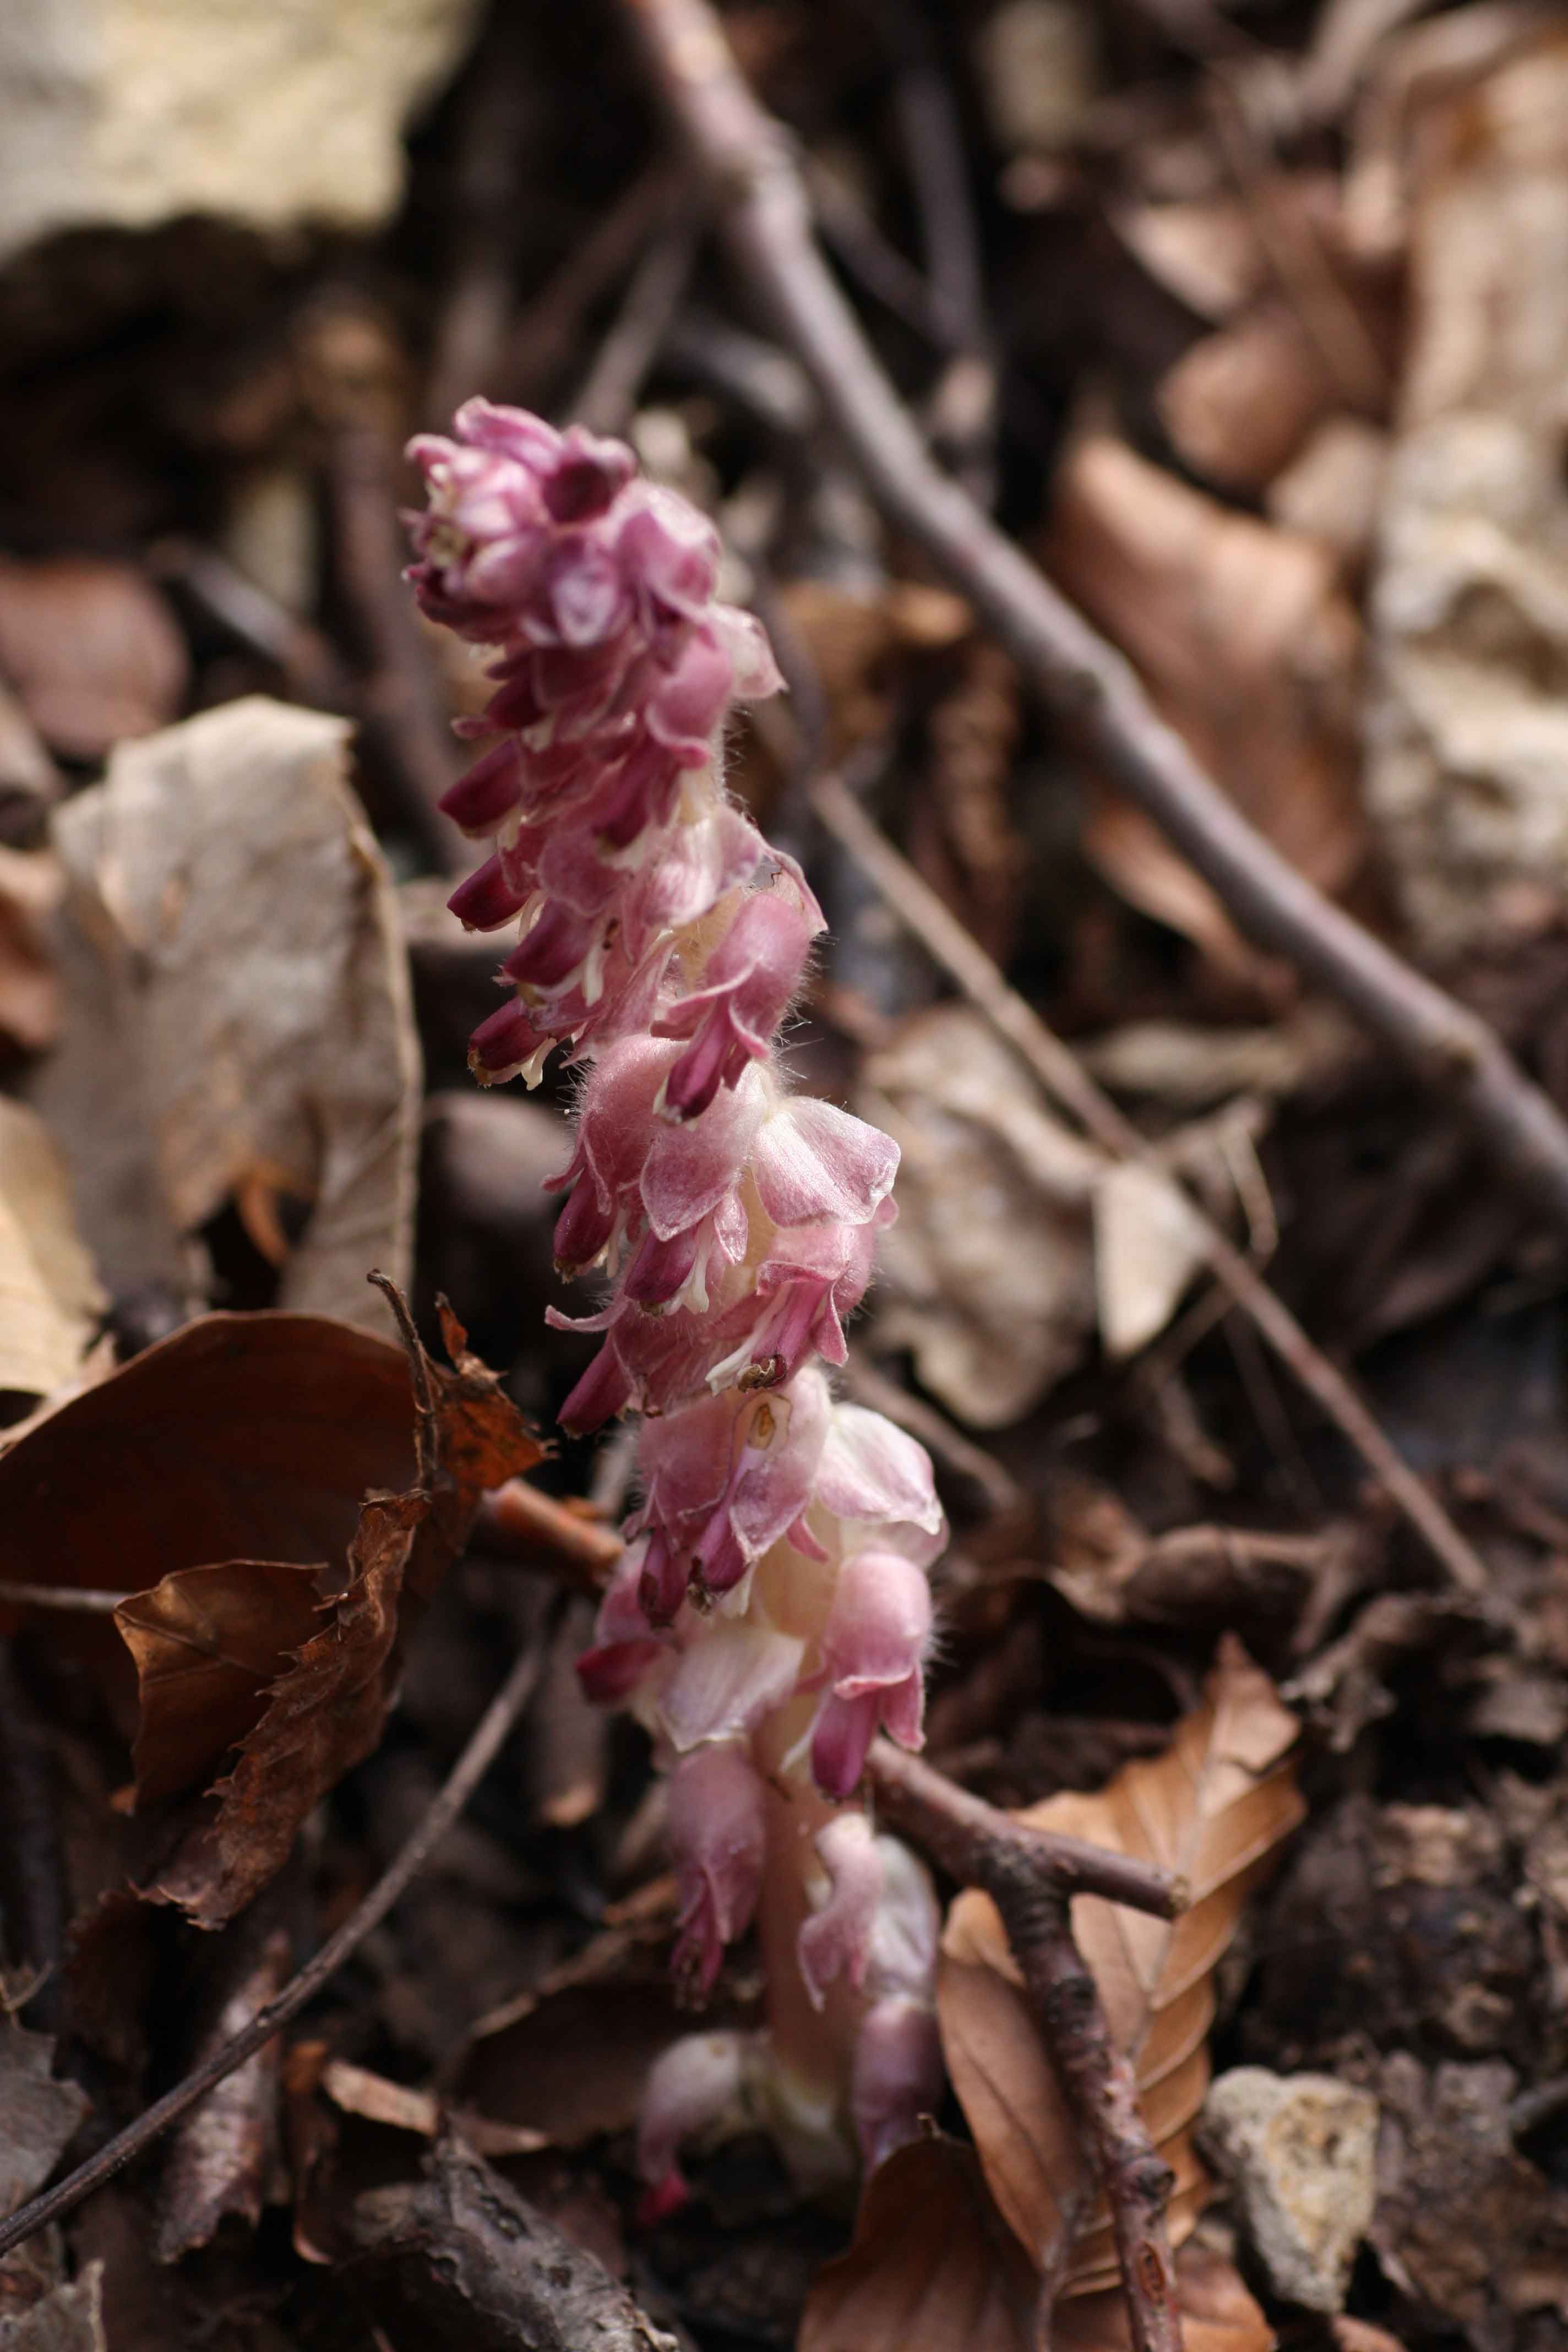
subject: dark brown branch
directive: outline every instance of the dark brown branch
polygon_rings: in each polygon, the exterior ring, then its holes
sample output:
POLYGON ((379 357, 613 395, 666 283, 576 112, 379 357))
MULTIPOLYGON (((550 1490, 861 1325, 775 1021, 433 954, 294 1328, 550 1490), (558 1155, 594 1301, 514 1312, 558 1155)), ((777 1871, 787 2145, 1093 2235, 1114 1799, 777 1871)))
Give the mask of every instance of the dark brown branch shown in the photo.
POLYGON ((1472 1129, 1492 1159, 1542 1213, 1568 1224, 1568 1129, 1545 1095, 1520 1072, 1492 1031, 1322 896, 1262 838, 1202 769, 1183 740, 1156 714, 1130 665, 1066 603, 1028 560, 934 464, 813 242, 806 200, 783 131, 758 106, 740 75, 708 0, 627 0, 682 141, 711 186, 722 231, 740 267, 770 304, 881 505, 990 623, 1053 711, 1073 726, 1105 772, 1163 831, 1215 890, 1238 925, 1258 946, 1289 958, 1389 1045, 1472 1129))
MULTIPOLYGON (((892 909, 1095 1141, 1118 1159, 1144 1157, 1144 1141, 1074 1055, 1015 990, 958 919, 867 815, 838 777, 822 773, 807 788, 818 819, 865 870, 892 909)), ((1278 1296, 1189 1196, 1188 1208, 1210 1269, 1275 1352, 1352 1444, 1380 1484, 1465 1592, 1480 1593, 1489 1584, 1484 1565, 1434 1495, 1398 1453, 1345 1376, 1322 1354, 1278 1296)))
MULTIPOLYGON (((1150 2141, 1131 2063, 1116 2049, 1097 1987, 1070 1932, 1070 1901, 1076 1894, 1094 1894, 1169 1920, 1186 1907, 1187 1892, 1180 1881, 1147 1864, 1070 1839, 1030 1829, 883 1740, 874 1744, 866 1768, 879 1815, 925 1848, 953 1878, 988 1892, 998 1909, 1062 2090, 1108 2199, 1136 2352, 1181 2352, 1181 2325, 1164 2210, 1173 2177, 1150 2141)), ((1049 2318, 1050 2281, 1042 2294, 1041 2333, 1049 2318)))
POLYGON ((957 1882, 990 1886, 993 1877, 1042 1885, 1063 1899, 1090 1893, 1165 1920, 1175 1918, 1187 1907, 1188 1893, 1183 1881, 1155 1866, 1066 1835, 1034 1829, 965 1790, 929 1765, 880 1738, 870 1750, 866 1769, 879 1817, 921 1844, 957 1882))
POLYGON ((459 2141, 447 2138, 436 2148, 422 2186, 398 2185, 362 2192, 350 2210, 349 2230, 353 2248, 345 2275, 400 2344, 462 2345, 467 2352, 677 2352, 676 2339, 652 2324, 605 2267, 459 2141))
POLYGON ((388 1868, 355 1909, 277 1998, 261 2009, 243 2029, 55 2188, 32 2200, 0 2224, 0 2257, 75 2208, 134 2160, 217 2084, 262 2048, 309 2003, 393 1908, 460 1813, 510 1735, 534 1686, 543 1649, 536 1644, 520 1654, 500 1693, 485 1713, 442 1788, 388 1868))

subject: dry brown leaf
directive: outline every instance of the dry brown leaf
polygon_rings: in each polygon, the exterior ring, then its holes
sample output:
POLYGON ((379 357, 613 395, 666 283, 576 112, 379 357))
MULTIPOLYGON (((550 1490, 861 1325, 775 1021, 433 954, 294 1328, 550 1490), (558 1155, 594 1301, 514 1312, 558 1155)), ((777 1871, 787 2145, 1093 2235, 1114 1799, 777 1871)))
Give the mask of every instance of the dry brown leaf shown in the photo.
POLYGON ((79 761, 96 761, 122 739, 144 736, 175 717, 184 698, 190 668, 185 644, 164 599, 134 564, 69 555, 28 563, 0 556, 0 670, 11 680, 34 726, 56 751, 79 761))
POLYGON ((163 1890, 202 1925, 221 1925, 279 1867, 310 1807, 378 1739, 412 1621, 463 1544, 482 1491, 536 1465, 542 1451, 497 1382, 447 1324, 454 1370, 426 1362, 434 1392, 437 1474, 429 1488, 411 1484, 409 1368, 400 1349, 327 1318, 277 1314, 203 1318, 34 1424, 0 1459, 0 1573, 12 1581, 136 1588, 118 1615, 125 1649, 107 1621, 59 1621, 52 1638, 72 1641, 103 1675, 133 1745, 142 1801, 200 1785, 218 1758, 238 1745, 237 1763, 160 1879, 163 1890), (319 1603, 310 1588, 312 1565, 343 1561, 349 1580, 337 1598, 319 1603), (127 1650, 140 1670, 137 1694, 129 1689, 127 1650))
POLYGON ((321 1610, 321 1625, 267 1690, 265 1711, 239 1743, 234 1768, 209 1790, 217 1811, 194 1826, 158 1878, 157 1892, 203 1927, 218 1927, 252 1899, 286 1860, 298 1830, 321 1797, 377 1746, 396 1687, 408 1632, 465 1543, 483 1490, 535 1466, 544 1453, 492 1374, 466 1349, 464 1334, 449 1315, 443 1318, 454 1370, 423 1360, 435 1401, 431 1477, 398 1494, 368 1494, 348 1554, 349 1580, 343 1592, 321 1610))
POLYGON ((22 1104, 0 1097, 0 1390, 46 1397, 77 1373, 98 1318, 107 1302, 77 1228, 66 1170, 42 1121, 22 1104))
MULTIPOLYGON (((1187 1882, 1192 1906, 1171 1924, 1088 1896, 1073 1904, 1073 1929, 1098 1985, 1116 2043, 1132 2059, 1150 2137, 1178 2176, 1171 2213, 1172 2236, 1179 2243, 1200 2211, 1208 2186, 1190 2136, 1210 2077, 1206 2042, 1214 2004, 1212 1972, 1236 1930, 1247 1888, 1304 1811, 1289 1754, 1298 1726, 1233 1636, 1225 1637, 1201 1706, 1181 1723, 1163 1755, 1130 1764, 1098 1794, 1061 1793, 1020 1818, 1159 1864, 1187 1882)), ((1044 2270, 1067 2263, 1065 2293, 1087 2293, 1114 2281, 1116 2258, 1103 2206, 1089 2210, 1091 2179, 1080 2142, 1034 2022, 998 1913, 988 1896, 971 1889, 954 1902, 944 1933, 938 2006, 948 2067, 996 2202, 1030 2257, 1044 2270)))
MULTIPOLYGON (((1334 584, 1335 562, 1326 549, 1224 508, 1104 434, 1080 439, 1065 464, 1045 556, 1056 580, 1138 667, 1159 709, 1253 823, 1300 871, 1330 893, 1348 886, 1363 855, 1353 701, 1361 637, 1353 610, 1334 584)), ((1088 852, 1131 903, 1195 939, 1217 961, 1251 978, 1258 966, 1210 889, 1126 801, 1107 795, 1095 810, 1085 842, 1088 852)))
POLYGON ((403 2084, 335 2057, 324 2064, 320 2078, 320 2087, 342 2112, 433 2139, 450 2126, 477 2155, 508 2157, 533 2153, 549 2145, 547 2135, 531 2128, 495 2122, 471 2110, 453 2107, 431 2092, 403 2084))
POLYGON ((319 1570, 315 1566, 248 1559, 177 1570, 149 1591, 133 1595, 114 1612, 115 1622, 137 1667, 141 1715, 132 1751, 137 1802, 143 1805, 177 1793, 206 1776, 260 1718, 283 1662, 318 1630, 321 1612, 319 1570))
MULTIPOLYGON (((934 2135, 897 2150, 867 2183, 850 2249, 818 2273, 803 2315, 795 2352, 1031 2352, 1038 2279, 996 2210, 972 2148, 954 2139, 934 2135)), ((1270 2352, 1275 2334, 1231 2263, 1190 2240, 1175 2257, 1184 2352, 1270 2352)), ((1118 2285, 1058 2302, 1049 2325, 1051 2352, 1131 2352, 1126 2295, 1118 2285)))
POLYGON ((952 2138, 933 2137, 906 2144, 882 2163, 866 2186, 850 2249, 819 2273, 808 2297, 797 2339, 797 2352, 1026 2352, 1037 2285, 1031 2268, 997 2215, 971 2148, 952 2138))
POLYGON ((939 1006, 907 1022, 893 1044, 868 1059, 860 1108, 900 1145, 900 1221, 885 1236, 878 1327, 878 1345, 912 1349, 922 1383, 965 1423, 984 1428, 1006 1426, 1017 1419, 1079 1360, 1094 1328, 1095 1302, 1090 1229, 1092 1192, 1104 1165, 1101 1156, 1052 1117, 1010 1051, 971 1008, 939 1006))
POLYGON ((70 1159, 85 1234, 116 1292, 155 1279, 189 1290, 189 1239, 232 1197, 265 1237, 271 1197, 290 1192, 314 1207, 282 1270, 278 1303, 385 1329, 384 1308, 363 1277, 374 1265, 404 1281, 409 1258, 418 1101, 418 1052, 394 894, 379 851, 347 782, 344 721, 250 697, 116 751, 105 783, 68 802, 54 825, 70 888, 58 929, 62 975, 73 1015, 65 1042, 32 1081, 32 1095, 70 1159))
POLYGON ((1288 465, 1335 403, 1337 386, 1312 338, 1290 304, 1277 298, 1265 300, 1193 344, 1166 373, 1156 391, 1155 406, 1178 457, 1196 473, 1229 491, 1256 491, 1264 488, 1288 465))
MULTIPOLYGON (((159 2182, 154 2250, 159 2263, 174 2263, 190 2251, 210 2243, 226 2216, 239 2216, 253 2229, 258 2225, 279 2156, 280 2043, 276 2038, 220 2082, 174 2129, 159 2182)), ((268 1923, 262 1905, 214 1955, 220 1979, 189 2056, 193 2064, 204 2061, 281 1992, 292 1971, 291 1938, 280 1923, 268 1923)))

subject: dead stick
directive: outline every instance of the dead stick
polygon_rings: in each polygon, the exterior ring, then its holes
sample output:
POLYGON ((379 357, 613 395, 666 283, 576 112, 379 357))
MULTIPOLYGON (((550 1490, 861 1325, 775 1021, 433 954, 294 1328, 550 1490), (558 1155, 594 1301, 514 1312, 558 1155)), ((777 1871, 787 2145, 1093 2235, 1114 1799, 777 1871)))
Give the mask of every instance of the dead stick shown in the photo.
MULTIPOLYGON (((1050 1030, 943 902, 866 814, 839 778, 823 773, 807 788, 817 816, 873 881, 886 902, 1092 1139, 1117 1159, 1144 1159, 1146 1143, 1068 1046, 1050 1030)), ((1313 1342, 1284 1303, 1188 1196, 1188 1204, 1210 1269, 1279 1358, 1356 1449, 1370 1470, 1463 1591, 1480 1594, 1489 1587, 1485 1567, 1432 1492, 1404 1460, 1351 1383, 1313 1342)))
POLYGON ((1411 967, 1313 887, 1247 822, 1151 704, 1130 664, 1079 615, 932 459, 813 242, 807 201, 784 134, 751 96, 708 0, 627 0, 679 135, 712 187, 717 215, 736 261, 771 305, 880 504, 989 622, 1049 707, 1077 730, 1107 773, 1160 825, 1256 943, 1289 959, 1378 1034, 1470 1126, 1489 1155, 1539 1209, 1568 1225, 1568 1128, 1543 1092, 1521 1074, 1489 1025, 1411 967))
POLYGON ((1037 1829, 965 1790, 942 1772, 881 1738, 869 1750, 867 1769, 880 1815, 922 1844, 951 1876, 963 1884, 988 1884, 990 1875, 1021 1874, 1032 1884, 1047 1884, 1065 1899, 1079 1894, 1091 1894, 1169 1921, 1189 1906, 1185 1882, 1158 1866, 1061 1833, 1037 1829))
POLYGON ((30 2200, 0 2225, 0 2257, 75 2208, 129 2165, 219 2083, 258 2051, 306 2006, 392 1909, 464 1808, 509 1736, 534 1686, 544 1648, 542 1642, 522 1652, 422 1820, 369 1894, 278 1997, 258 2012, 248 2024, 55 2188, 30 2200))
MULTIPOLYGON (((1096 1894, 1169 1920, 1187 1906, 1186 1888, 1168 1874, 1133 1858, 1032 1828, 963 1790, 933 1769, 879 1739, 868 1757, 868 1773, 880 1814, 924 1847, 953 1878, 984 1888, 997 1906, 1063 2092, 1108 2199, 1136 2352, 1181 2352, 1181 2326, 1164 2211, 1173 2176, 1149 2139, 1131 2066, 1114 2043, 1097 1987, 1072 1937, 1069 1906, 1074 1894, 1096 1894)), ((1042 2293, 1042 2322, 1048 2321, 1049 2283, 1042 2293)))

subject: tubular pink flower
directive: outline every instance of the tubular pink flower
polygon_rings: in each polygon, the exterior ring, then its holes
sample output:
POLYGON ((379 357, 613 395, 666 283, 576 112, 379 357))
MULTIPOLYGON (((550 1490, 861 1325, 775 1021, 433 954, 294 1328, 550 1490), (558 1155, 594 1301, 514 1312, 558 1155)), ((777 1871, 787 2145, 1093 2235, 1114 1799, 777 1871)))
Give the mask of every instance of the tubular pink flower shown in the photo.
POLYGON ((425 613, 484 651, 492 691, 485 712, 457 725, 479 753, 442 804, 479 851, 450 906, 469 929, 496 934, 502 1001, 472 1034, 469 1061, 480 1083, 539 1079, 555 1052, 581 1070, 571 1160, 547 1188, 561 1196, 553 1242, 560 1272, 604 1284, 587 1314, 547 1318, 603 1340, 560 1413, 575 1433, 637 1408, 640 1496, 579 1673, 589 1696, 634 1713, 668 1778, 668 1822, 680 1897, 675 1969, 700 1997, 753 1916, 775 1979, 768 2036, 692 2036, 649 2075, 638 2149, 652 2212, 684 2197, 677 2149, 752 2100, 807 2179, 829 2178, 855 2142, 876 2163, 939 2095, 931 2010, 936 1912, 924 1871, 849 1801, 877 1727, 918 1746, 932 1615, 925 1573, 944 1540, 930 1463, 914 1441, 870 1412, 834 1401, 825 1370, 846 1360, 845 1326, 871 1281, 877 1234, 894 1216, 895 1144, 836 1105, 788 1091, 776 1050, 824 919, 799 866, 770 847, 722 790, 722 734, 734 709, 783 685, 760 624, 716 599, 721 549, 710 521, 673 491, 640 480, 625 445, 474 399, 443 435, 409 445, 428 488, 408 576, 425 613))
POLYGON ((726 1944, 746 1928, 754 1909, 766 1852, 763 1789, 754 1769, 737 1745, 701 1746, 683 1758, 669 1777, 668 1832, 676 1861, 680 1903, 675 1964, 677 1974, 704 1995, 712 1988, 726 1944))
POLYGON ((866 1549, 842 1565, 822 1643, 823 1674, 832 1685, 819 1710, 812 1742, 812 1769, 818 1783, 830 1796, 847 1797, 858 1783, 870 1741, 879 1724, 905 1748, 918 1749, 923 1743, 923 1665, 931 1633, 931 1600, 923 1570, 898 1552, 866 1549))

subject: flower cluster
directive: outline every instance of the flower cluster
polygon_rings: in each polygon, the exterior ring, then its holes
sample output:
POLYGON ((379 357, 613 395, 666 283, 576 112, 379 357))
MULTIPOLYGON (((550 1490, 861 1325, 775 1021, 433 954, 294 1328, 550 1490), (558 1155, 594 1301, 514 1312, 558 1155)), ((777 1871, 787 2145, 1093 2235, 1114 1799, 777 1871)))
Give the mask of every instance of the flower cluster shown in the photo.
POLYGON ((601 1277, 604 1303, 571 1326, 603 1338, 562 1414, 576 1432, 637 1410, 639 1500, 581 1674, 590 1696, 637 1713, 668 1776, 668 1820, 680 1891, 676 1969, 696 1999, 713 1986, 726 1945, 755 1924, 770 1979, 768 2033, 689 2036, 654 2068, 639 2146, 654 2210, 679 2199, 679 2145, 748 2112, 768 2120, 804 2171, 831 2170, 853 2137, 868 2166, 907 2137, 940 2086, 931 1995, 937 1916, 926 1875, 907 1851, 874 1832, 855 1794, 876 1731, 918 1747, 932 1616, 927 1572, 944 1538, 929 1461, 918 1444, 879 1416, 834 1397, 825 1369, 845 1361, 844 1322, 866 1292, 879 1230, 892 1218, 896 1146, 833 1104, 787 1091, 774 1049, 823 919, 804 877, 724 795, 721 732, 731 709, 782 683, 752 617, 715 600, 721 551, 710 524, 681 498, 639 479, 624 446, 477 400, 458 412, 453 439, 423 436, 410 446, 429 487, 410 575, 426 613, 489 652, 495 692, 468 733, 496 738, 443 803, 461 828, 492 847, 450 903, 471 929, 518 931, 500 971, 508 999, 474 1034, 471 1062, 481 1081, 539 1076, 553 1047, 584 1068, 554 1244, 563 1274, 601 1277))

